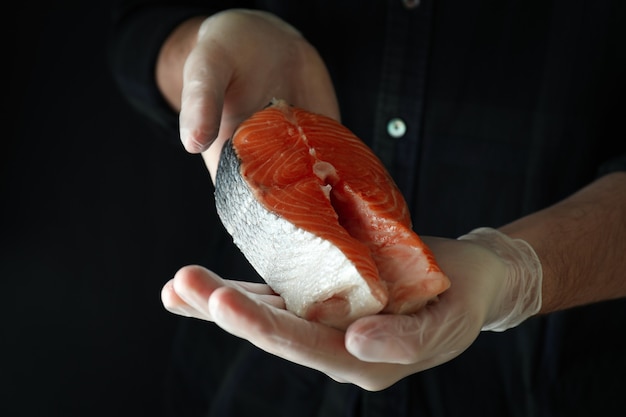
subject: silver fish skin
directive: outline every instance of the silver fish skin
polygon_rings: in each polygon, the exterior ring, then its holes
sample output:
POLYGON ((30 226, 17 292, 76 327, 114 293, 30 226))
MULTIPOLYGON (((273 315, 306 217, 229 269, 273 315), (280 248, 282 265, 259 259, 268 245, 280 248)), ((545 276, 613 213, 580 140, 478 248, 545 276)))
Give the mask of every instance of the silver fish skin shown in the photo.
POLYGON ((254 192, 241 174, 240 161, 230 139, 223 146, 216 176, 215 201, 218 216, 236 245, 250 263, 270 287, 283 298, 288 310, 303 318, 315 320, 342 330, 359 317, 379 313, 385 306, 372 295, 368 286, 352 262, 333 244, 307 231, 296 227, 290 222, 267 209, 255 197, 254 192))

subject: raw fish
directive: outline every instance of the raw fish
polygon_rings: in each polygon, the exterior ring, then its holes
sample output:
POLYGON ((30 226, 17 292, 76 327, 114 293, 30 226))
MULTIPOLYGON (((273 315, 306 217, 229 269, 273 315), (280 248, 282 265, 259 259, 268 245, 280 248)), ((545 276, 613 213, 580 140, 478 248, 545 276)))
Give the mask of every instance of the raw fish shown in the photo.
POLYGON ((269 286, 285 300, 286 308, 301 317, 343 329, 359 317, 380 313, 407 314, 415 312, 447 289, 450 283, 428 248, 413 230, 407 205, 400 191, 376 155, 346 127, 331 118, 292 106, 282 100, 274 100, 264 109, 260 110, 242 123, 223 147, 216 178, 215 198, 218 215, 237 246, 269 286))

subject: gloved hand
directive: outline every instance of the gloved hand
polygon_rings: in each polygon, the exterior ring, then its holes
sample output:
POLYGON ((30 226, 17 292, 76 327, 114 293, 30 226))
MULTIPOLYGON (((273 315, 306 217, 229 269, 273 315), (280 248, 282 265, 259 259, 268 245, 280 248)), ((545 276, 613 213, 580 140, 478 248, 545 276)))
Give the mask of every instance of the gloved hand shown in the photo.
POLYGON ((176 313, 212 321, 231 333, 247 340, 270 353, 325 373, 337 381, 353 383, 369 390, 381 390, 408 375, 439 365, 456 357, 472 344, 481 330, 501 331, 517 325, 539 310, 541 303, 541 265, 535 253, 526 242, 511 239, 495 230, 483 228, 455 240, 423 237, 424 242, 431 248, 440 266, 451 280, 451 287, 435 302, 414 315, 375 315, 362 318, 351 324, 345 332, 302 319, 285 310, 281 298, 264 285, 224 280, 208 270, 198 267, 185 267, 163 288, 162 299, 167 309, 176 313))
POLYGON ((416 371, 429 368, 454 358, 471 345, 481 330, 503 331, 516 326, 532 315, 538 312, 541 306, 542 269, 538 258, 533 249, 525 241, 512 239, 494 229, 480 228, 460 237, 457 241, 424 237, 424 241, 433 251, 437 260, 452 282, 450 289, 440 296, 439 301, 413 316, 370 316, 353 323, 346 334, 346 346, 351 353, 362 360, 372 362, 383 361, 408 364, 416 371))
POLYGON ((185 148, 192 153, 202 152, 210 173, 214 179, 221 148, 225 140, 229 138, 240 122, 268 104, 272 98, 281 98, 292 104, 339 120, 339 110, 333 87, 325 65, 315 49, 301 35, 298 31, 277 17, 266 12, 240 9, 232 9, 212 15, 201 24, 195 46, 187 57, 184 65, 180 115, 180 134, 185 148), (207 150, 213 142, 217 145, 207 150))

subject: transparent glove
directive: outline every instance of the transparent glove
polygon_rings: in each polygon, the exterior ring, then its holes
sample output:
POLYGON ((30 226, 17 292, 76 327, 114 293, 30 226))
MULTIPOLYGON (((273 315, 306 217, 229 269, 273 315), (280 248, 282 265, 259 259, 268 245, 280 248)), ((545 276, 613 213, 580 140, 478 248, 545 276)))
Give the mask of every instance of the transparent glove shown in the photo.
POLYGON ((502 331, 518 325, 526 319, 539 311, 541 304, 542 269, 538 258, 533 249, 525 241, 510 238, 494 229, 481 228, 461 237, 456 241, 434 238, 424 238, 425 243, 430 246, 442 268, 453 282, 450 289, 440 297, 438 302, 411 316, 366 317, 354 323, 347 331, 346 346, 352 354, 365 361, 384 361, 408 364, 416 371, 429 368, 454 358, 471 345, 481 330, 502 331))
POLYGON ((339 112, 334 90, 326 68, 318 53, 301 35, 298 31, 274 15, 260 11, 240 9, 232 9, 212 15, 201 24, 196 44, 186 59, 184 67, 180 117, 180 131, 181 139, 187 151, 194 153, 202 152, 210 173, 214 177, 222 144, 230 137, 240 122, 268 104, 272 98, 281 98, 295 105, 339 120, 339 112))
POLYGON ((203 268, 195 266, 183 268, 163 289, 162 297, 165 307, 172 312, 215 322, 230 333, 247 340, 266 351, 291 361, 320 371, 341 382, 350 382, 369 390, 382 390, 408 375, 439 365, 456 357, 472 344, 482 329, 500 331, 517 325, 539 310, 541 302, 541 266, 532 248, 523 241, 511 239, 495 230, 482 228, 456 240, 424 237, 424 241, 432 250, 439 263, 453 284, 438 300, 414 315, 375 315, 362 318, 351 324, 345 332, 299 318, 285 309, 282 298, 274 294, 268 286, 225 280, 203 268))
POLYGON ((482 330, 503 331, 509 328, 515 327, 531 316, 537 313, 541 309, 542 269, 539 259, 531 246, 526 242, 520 239, 512 239, 494 229, 488 228, 479 228, 458 239, 477 243, 494 252, 507 267, 507 273, 499 292, 492 305, 487 319, 483 325, 482 330))

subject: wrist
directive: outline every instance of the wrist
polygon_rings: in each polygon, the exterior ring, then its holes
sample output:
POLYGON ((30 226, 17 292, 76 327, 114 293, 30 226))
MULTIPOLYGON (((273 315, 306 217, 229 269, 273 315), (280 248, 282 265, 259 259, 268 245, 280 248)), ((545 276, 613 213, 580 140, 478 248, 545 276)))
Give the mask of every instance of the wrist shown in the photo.
POLYGON ((468 240, 476 243, 494 252, 506 266, 506 275, 500 278, 504 280, 499 294, 496 296, 481 330, 503 331, 509 328, 515 327, 540 310, 541 305, 542 268, 538 257, 533 249, 526 241, 519 239, 513 239, 502 233, 492 228, 478 228, 465 235, 458 238, 460 240, 468 240))

